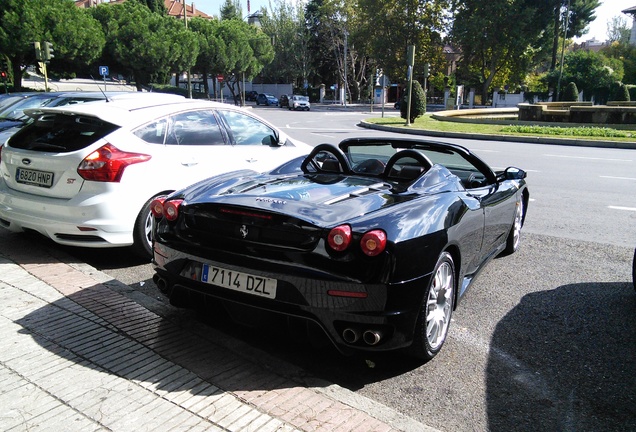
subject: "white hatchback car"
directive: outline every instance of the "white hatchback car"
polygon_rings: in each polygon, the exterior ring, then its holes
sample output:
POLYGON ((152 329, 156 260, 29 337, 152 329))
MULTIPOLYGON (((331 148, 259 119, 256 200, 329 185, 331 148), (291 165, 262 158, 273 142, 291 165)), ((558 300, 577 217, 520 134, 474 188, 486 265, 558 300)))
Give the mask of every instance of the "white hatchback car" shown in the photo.
POLYGON ((0 150, 0 225, 12 231, 34 230, 61 244, 88 247, 132 246, 135 251, 145 257, 151 257, 151 234, 152 220, 148 206, 155 196, 174 191, 216 174, 241 169, 249 169, 260 172, 270 170, 291 159, 309 153, 311 146, 293 140, 262 119, 240 108, 229 105, 154 94, 154 97, 130 97, 108 102, 95 102, 57 108, 41 108, 25 112, 36 120, 12 136, 0 150))

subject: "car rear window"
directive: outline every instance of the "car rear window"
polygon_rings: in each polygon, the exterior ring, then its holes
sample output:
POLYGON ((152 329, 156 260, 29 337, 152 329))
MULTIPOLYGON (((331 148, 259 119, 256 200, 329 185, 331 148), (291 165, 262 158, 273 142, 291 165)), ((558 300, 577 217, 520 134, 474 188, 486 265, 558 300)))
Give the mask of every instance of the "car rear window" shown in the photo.
POLYGON ((55 114, 43 114, 32 123, 21 129, 9 139, 8 146, 15 148, 37 151, 66 153, 83 149, 119 128, 118 126, 93 117, 77 115, 55 114))

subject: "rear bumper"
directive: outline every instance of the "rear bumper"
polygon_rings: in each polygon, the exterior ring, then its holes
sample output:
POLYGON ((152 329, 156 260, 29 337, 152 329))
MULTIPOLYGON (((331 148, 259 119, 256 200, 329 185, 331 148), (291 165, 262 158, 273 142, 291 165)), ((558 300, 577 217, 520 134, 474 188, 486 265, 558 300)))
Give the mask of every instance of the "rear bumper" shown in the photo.
POLYGON ((161 244, 155 244, 154 260, 156 273, 156 281, 162 290, 172 300, 188 292, 194 292, 226 302, 308 320, 320 326, 335 345, 343 351, 356 350, 382 351, 398 349, 408 346, 412 343, 415 325, 419 312, 424 289, 428 285, 430 274, 408 282, 385 284, 365 284, 319 276, 318 272, 310 274, 291 265, 283 272, 278 265, 276 272, 265 272, 221 262, 214 262, 186 253, 178 251, 161 244), (202 263, 223 268, 231 272, 239 272, 260 277, 275 279, 277 283, 276 298, 270 298, 202 282, 199 270, 202 263))
POLYGON ((135 204, 115 199, 111 192, 98 195, 79 194, 71 199, 56 199, 22 193, 11 190, 0 179, 0 226, 15 232, 30 230, 40 233, 58 243, 71 246, 96 247, 130 246, 133 242, 133 227, 138 210, 143 204, 135 204))

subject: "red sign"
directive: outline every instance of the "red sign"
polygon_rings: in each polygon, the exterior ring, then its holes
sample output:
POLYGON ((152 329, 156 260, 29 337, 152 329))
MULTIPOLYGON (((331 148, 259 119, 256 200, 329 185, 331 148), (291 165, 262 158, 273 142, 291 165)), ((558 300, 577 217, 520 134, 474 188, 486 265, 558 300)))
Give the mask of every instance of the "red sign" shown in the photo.
POLYGON ((217 81, 222 82, 224 79, 223 75, 217 75, 217 81))

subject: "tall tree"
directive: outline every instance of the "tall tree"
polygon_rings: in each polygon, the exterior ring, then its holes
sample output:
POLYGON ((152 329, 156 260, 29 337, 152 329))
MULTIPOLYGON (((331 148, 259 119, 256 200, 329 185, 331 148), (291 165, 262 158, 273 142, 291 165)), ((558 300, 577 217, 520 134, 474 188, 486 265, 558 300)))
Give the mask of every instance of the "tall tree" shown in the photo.
POLYGON ((142 4, 146 5, 151 11, 156 13, 165 14, 167 13, 167 11, 164 0, 135 0, 142 4))
POLYGON ((310 35, 309 50, 313 53, 312 60, 312 72, 310 79, 314 85, 321 84, 332 84, 337 82, 337 75, 334 65, 334 48, 332 44, 331 35, 327 23, 327 17, 322 9, 329 0, 309 0, 305 9, 305 14, 306 28, 310 35))
POLYGON ((465 0, 454 2, 455 17, 451 35, 453 42, 462 49, 462 58, 460 65, 466 75, 472 74, 481 86, 482 100, 486 100, 491 85, 496 76, 504 72, 517 76, 528 69, 533 55, 542 45, 542 37, 551 22, 551 4, 553 0, 490 0, 486 2, 482 0, 465 0))
POLYGON ((614 16, 607 24, 607 42, 611 43, 616 42, 623 44, 628 44, 631 32, 631 28, 628 24, 627 20, 623 17, 619 16, 614 16))
POLYGON ((307 80, 312 54, 308 48, 309 36, 305 26, 304 5, 299 1, 294 5, 284 0, 274 0, 272 11, 261 18, 262 31, 269 36, 273 42, 275 54, 273 61, 264 67, 262 72, 264 79, 270 82, 285 83, 294 83, 296 87, 303 86, 307 80))
POLYGON ((230 90, 236 101, 241 91, 241 84, 244 79, 250 79, 260 72, 264 66, 272 61, 274 57, 274 51, 269 37, 259 29, 241 20, 233 19, 221 20, 217 34, 226 47, 223 59, 224 65, 223 74, 230 90))
POLYGON ((235 19, 242 20, 243 16, 242 15, 242 8, 239 0, 225 0, 220 9, 220 16, 221 20, 235 19))
POLYGON ((94 15, 101 23, 107 36, 107 48, 112 56, 133 76, 138 90, 149 85, 151 81, 166 82, 172 71, 184 71, 190 69, 196 62, 199 50, 198 37, 192 32, 187 30, 182 22, 171 17, 151 12, 147 7, 136 2, 125 2, 121 4, 107 4, 94 8, 94 15))
POLYGON ((553 0, 551 7, 553 15, 552 45, 550 70, 554 70, 556 66, 559 49, 559 38, 565 37, 567 39, 575 37, 579 37, 586 33, 586 29, 589 23, 596 19, 595 10, 600 4, 600 0, 553 0), (567 34, 564 32, 567 25, 567 34))
POLYGON ((322 83, 334 83, 345 90, 345 97, 356 100, 359 96, 360 79, 365 79, 366 72, 367 57, 361 54, 357 48, 353 36, 359 23, 358 16, 359 11, 355 0, 312 0, 307 4, 305 15, 307 27, 310 37, 309 47, 315 61, 313 68, 316 74, 315 81, 322 83))
POLYGON ((0 5, 0 52, 6 55, 11 63, 15 88, 21 87, 23 72, 28 66, 36 63, 34 42, 51 42, 55 50, 55 57, 50 66, 62 73, 70 71, 75 65, 91 62, 100 55, 104 44, 104 36, 98 23, 92 19, 87 11, 76 7, 73 2, 66 0, 1 0, 0 5))
POLYGON ((440 70, 444 61, 442 54, 442 34, 447 31, 449 1, 445 0, 359 0, 360 19, 359 30, 356 37, 357 42, 368 41, 368 47, 364 50, 388 76, 397 78, 406 76, 406 58, 407 48, 410 44, 415 46, 415 74, 422 73, 424 63, 432 64, 434 70, 440 70))
MULTIPOLYGON (((192 18, 189 23, 189 28, 199 39, 200 51, 193 71, 200 74, 206 78, 210 75, 216 75, 221 74, 228 70, 227 63, 227 56, 226 52, 227 48, 224 41, 220 38, 218 34, 220 22, 216 20, 211 20, 199 18, 192 18)), ((203 80, 205 94, 210 94, 208 79, 203 80)))

